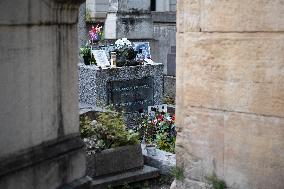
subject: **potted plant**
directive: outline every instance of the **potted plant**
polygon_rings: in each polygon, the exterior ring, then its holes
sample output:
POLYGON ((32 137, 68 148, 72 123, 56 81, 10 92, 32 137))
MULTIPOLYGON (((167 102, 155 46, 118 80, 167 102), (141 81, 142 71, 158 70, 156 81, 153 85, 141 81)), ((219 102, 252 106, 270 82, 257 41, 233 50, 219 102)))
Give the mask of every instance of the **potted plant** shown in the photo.
POLYGON ((141 168, 144 166, 143 157, 138 134, 131 130, 126 128, 123 119, 122 114, 117 112, 110 111, 108 112, 103 112, 97 113, 96 121, 85 121, 85 119, 81 118, 80 127, 81 135, 84 139, 86 145, 87 159, 87 174, 93 178, 101 176, 123 172, 128 170, 141 168), (84 126, 85 122, 88 126, 84 126))
POLYGON ((123 39, 118 39, 115 43, 115 48, 114 52, 116 52, 116 64, 118 67, 127 66, 135 66, 140 64, 143 63, 136 60, 136 56, 138 52, 134 50, 130 41, 125 38, 121 38, 123 39))
POLYGON ((82 57, 84 61, 84 64, 87 65, 96 65, 96 61, 94 57, 91 52, 91 47, 89 43, 86 43, 86 45, 80 48, 80 54, 82 57))

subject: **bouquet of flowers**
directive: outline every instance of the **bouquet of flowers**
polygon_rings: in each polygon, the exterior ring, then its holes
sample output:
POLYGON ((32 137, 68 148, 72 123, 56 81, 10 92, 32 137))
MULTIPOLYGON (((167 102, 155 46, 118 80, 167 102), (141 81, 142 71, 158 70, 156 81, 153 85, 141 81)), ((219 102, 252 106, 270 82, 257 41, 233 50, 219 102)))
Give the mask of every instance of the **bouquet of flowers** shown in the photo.
POLYGON ((139 65, 139 62, 135 60, 137 53, 132 46, 132 43, 126 38, 121 38, 123 39, 118 39, 115 43, 115 48, 114 52, 116 52, 116 62, 117 66, 121 67, 122 66, 130 66, 139 65))
POLYGON ((166 151, 174 153, 175 149, 176 132, 175 127, 175 115, 172 115, 168 113, 163 112, 159 112, 157 110, 149 114, 145 115, 142 116, 142 124, 135 130, 140 133, 140 137, 141 141, 147 144, 151 144, 155 143, 157 146, 157 148, 166 151))
POLYGON ((97 26, 96 24, 95 28, 93 25, 90 31, 89 32, 89 36, 92 43, 95 41, 101 40, 103 37, 103 33, 102 29, 103 27, 98 24, 97 26))

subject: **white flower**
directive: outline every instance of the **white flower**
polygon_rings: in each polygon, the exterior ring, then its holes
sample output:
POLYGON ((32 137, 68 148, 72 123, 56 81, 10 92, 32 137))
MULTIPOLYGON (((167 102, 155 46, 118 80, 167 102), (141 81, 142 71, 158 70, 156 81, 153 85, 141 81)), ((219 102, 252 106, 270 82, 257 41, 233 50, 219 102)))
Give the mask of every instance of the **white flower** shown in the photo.
POLYGON ((126 44, 127 47, 131 47, 132 45, 130 41, 128 39, 125 44, 126 44))
POLYGON ((121 40, 125 43, 128 41, 127 38, 122 38, 121 40))
POLYGON ((122 48, 124 46, 124 42, 120 39, 118 39, 115 43, 116 47, 118 48, 122 48))
POLYGON ((115 43, 116 48, 119 49, 123 48, 124 47, 132 47, 132 43, 126 38, 121 38, 123 39, 118 39, 115 43))

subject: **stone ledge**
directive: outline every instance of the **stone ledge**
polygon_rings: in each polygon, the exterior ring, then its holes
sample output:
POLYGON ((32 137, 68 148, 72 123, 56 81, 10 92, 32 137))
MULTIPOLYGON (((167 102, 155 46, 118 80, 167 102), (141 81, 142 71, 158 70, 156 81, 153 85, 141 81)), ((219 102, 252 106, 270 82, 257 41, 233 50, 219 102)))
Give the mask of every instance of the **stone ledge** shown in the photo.
POLYGON ((42 144, 19 152, 10 156, 5 157, 0 159, 0 176, 7 175, 25 168, 33 166, 42 162, 48 161, 59 157, 73 152, 82 149, 84 144, 77 134, 67 136, 47 142, 43 143, 42 144))

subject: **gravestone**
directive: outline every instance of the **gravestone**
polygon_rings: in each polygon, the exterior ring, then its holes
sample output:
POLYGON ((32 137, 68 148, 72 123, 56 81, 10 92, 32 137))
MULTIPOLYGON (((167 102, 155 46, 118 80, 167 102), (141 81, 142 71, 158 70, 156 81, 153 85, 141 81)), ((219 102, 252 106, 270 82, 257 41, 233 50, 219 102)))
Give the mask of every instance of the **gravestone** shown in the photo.
POLYGON ((112 104, 115 108, 120 109, 126 112, 133 112, 138 111, 142 109, 147 109, 148 106, 154 104, 153 78, 151 77, 146 77, 142 79, 127 80, 125 81, 112 81, 108 83, 108 104, 112 104))
POLYGON ((124 116, 129 128, 137 125, 137 119, 139 116, 139 110, 143 108, 146 113, 148 106, 161 104, 163 95, 163 64, 159 63, 150 64, 137 66, 131 66, 115 68, 104 68, 100 69, 95 66, 87 66, 83 64, 79 64, 79 86, 80 104, 91 106, 95 109, 100 108, 104 108, 109 105, 113 105, 117 108, 124 110, 124 116))

